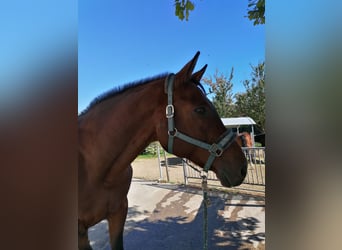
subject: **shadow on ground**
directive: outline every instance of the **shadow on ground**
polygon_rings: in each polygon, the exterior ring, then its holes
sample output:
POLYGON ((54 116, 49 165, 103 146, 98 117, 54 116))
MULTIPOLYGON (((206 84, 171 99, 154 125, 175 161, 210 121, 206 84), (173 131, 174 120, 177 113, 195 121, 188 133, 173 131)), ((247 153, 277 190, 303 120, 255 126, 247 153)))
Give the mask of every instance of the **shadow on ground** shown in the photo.
MULTIPOLYGON (((125 250, 138 249, 142 250, 147 249, 179 250, 188 249, 203 249, 203 202, 198 212, 193 221, 188 222, 186 216, 167 217, 163 219, 155 220, 147 218, 134 224, 134 228, 125 234, 124 240, 125 244, 125 250)), ((260 221, 253 217, 238 218, 229 221, 217 212, 222 211, 228 203, 217 197, 215 198, 211 197, 211 205, 208 209, 208 249, 214 250, 225 249, 229 250, 246 249, 264 249, 263 244, 265 237, 265 233, 255 233, 260 221)), ((234 206, 232 216, 234 211, 243 209, 243 205, 239 204, 232 204, 229 206, 234 206)), ((160 213, 160 211, 154 211, 153 213, 160 213)), ((245 206, 252 206, 247 204, 245 206)))
MULTIPOLYGON (((161 184, 157 185, 140 181, 134 181, 142 187, 150 187, 152 192, 152 187, 167 190, 157 204, 150 211, 144 210, 146 206, 139 206, 132 204, 129 208, 128 214, 125 226, 124 241, 125 250, 194 250, 203 249, 203 204, 200 190, 186 187, 180 187, 175 185, 161 184)), ((213 250, 235 250, 248 249, 261 250, 265 249, 264 210, 265 209, 264 198, 226 193, 214 193, 209 196, 211 204, 208 208, 208 249, 213 250)), ((93 239, 92 246, 94 250, 109 250, 108 237, 108 226, 104 220, 97 225, 90 229, 89 236, 93 239)), ((147 203, 152 201, 146 200, 147 203)))

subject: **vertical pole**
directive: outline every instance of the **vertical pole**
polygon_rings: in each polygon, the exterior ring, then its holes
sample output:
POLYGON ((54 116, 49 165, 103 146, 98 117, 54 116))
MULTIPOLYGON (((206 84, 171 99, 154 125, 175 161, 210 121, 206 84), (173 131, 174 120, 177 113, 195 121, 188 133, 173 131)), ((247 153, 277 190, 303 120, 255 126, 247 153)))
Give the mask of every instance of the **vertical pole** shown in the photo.
POLYGON ((160 147, 158 142, 157 144, 157 149, 158 161, 159 171, 160 175, 159 182, 162 181, 163 177, 161 165, 160 154, 160 147))
POLYGON ((186 159, 183 158, 182 160, 183 168, 184 182, 185 185, 188 185, 188 179, 187 176, 188 178, 187 174, 186 163, 185 164, 186 159))
POLYGON ((207 191, 208 191, 207 182, 207 174, 203 174, 203 171, 201 175, 202 179, 202 183, 203 197, 203 248, 204 250, 208 250, 208 211, 208 207, 209 201, 207 191))
POLYGON ((169 179, 168 165, 168 162, 166 157, 166 153, 164 149, 164 153, 165 165, 166 170, 167 182, 171 181, 169 179))
POLYGON ((255 147, 255 143, 254 132, 254 126, 252 125, 251 124, 252 128, 252 137, 251 135, 252 139, 253 147, 255 147))

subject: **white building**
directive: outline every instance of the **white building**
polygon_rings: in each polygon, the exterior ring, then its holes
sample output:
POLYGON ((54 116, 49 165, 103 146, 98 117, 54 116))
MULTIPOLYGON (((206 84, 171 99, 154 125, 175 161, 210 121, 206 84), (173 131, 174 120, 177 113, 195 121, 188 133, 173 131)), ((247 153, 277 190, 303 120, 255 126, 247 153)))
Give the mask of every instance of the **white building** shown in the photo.
POLYGON ((255 135, 254 130, 254 126, 252 125, 256 125, 255 121, 252 118, 248 117, 235 117, 231 118, 221 118, 222 121, 226 128, 230 128, 234 129, 237 133, 240 133, 239 128, 242 126, 248 126, 251 128, 249 129, 253 143, 253 147, 255 145, 254 136, 255 135))

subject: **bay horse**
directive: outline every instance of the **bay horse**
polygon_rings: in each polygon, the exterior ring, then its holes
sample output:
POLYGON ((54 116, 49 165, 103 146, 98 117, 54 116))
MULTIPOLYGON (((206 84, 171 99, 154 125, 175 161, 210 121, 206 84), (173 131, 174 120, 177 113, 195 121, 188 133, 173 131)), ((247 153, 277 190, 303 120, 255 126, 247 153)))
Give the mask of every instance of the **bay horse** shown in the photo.
POLYGON ((88 238, 88 228, 104 219, 108 220, 111 249, 119 250, 123 248, 123 233, 128 207, 127 194, 130 186, 132 175, 132 169, 130 164, 145 147, 152 141, 159 141, 164 149, 180 157, 186 158, 203 167, 205 171, 211 170, 215 172, 222 185, 228 187, 240 185, 245 177, 247 170, 247 162, 243 152, 235 140, 235 134, 230 130, 226 130, 212 103, 207 99, 200 81, 206 69, 206 64, 202 69, 195 73, 193 71, 199 56, 198 51, 194 58, 190 61, 176 74, 160 75, 156 77, 127 85, 121 88, 112 90, 94 99, 86 109, 78 116, 79 155, 78 178, 78 249, 91 249, 88 238))
POLYGON ((239 133, 236 138, 237 143, 241 146, 239 147, 253 147, 253 143, 252 138, 250 134, 251 133, 245 132, 241 132, 243 133, 239 133))

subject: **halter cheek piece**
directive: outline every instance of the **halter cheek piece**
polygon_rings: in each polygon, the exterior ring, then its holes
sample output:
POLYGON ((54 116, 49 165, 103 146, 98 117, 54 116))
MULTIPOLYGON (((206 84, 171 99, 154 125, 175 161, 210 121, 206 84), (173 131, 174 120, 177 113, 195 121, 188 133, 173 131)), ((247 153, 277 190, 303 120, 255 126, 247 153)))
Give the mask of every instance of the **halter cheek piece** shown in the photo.
POLYGON ((166 117, 168 120, 168 152, 173 154, 173 150, 174 138, 176 137, 186 142, 204 149, 208 150, 210 154, 206 163, 203 169, 207 173, 216 157, 220 157, 222 155, 223 151, 227 149, 235 139, 236 135, 232 130, 228 130, 219 137, 221 138, 217 143, 209 144, 205 142, 198 140, 187 135, 182 133, 176 129, 174 119, 175 109, 173 105, 173 87, 174 79, 175 75, 171 73, 167 77, 165 81, 165 91, 168 97, 168 104, 166 107, 166 117))

